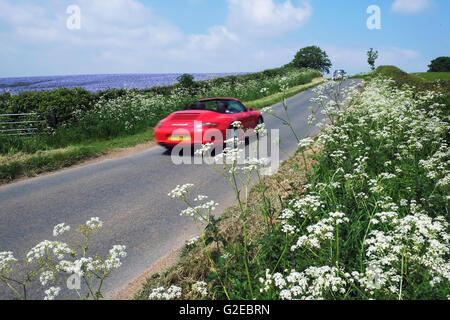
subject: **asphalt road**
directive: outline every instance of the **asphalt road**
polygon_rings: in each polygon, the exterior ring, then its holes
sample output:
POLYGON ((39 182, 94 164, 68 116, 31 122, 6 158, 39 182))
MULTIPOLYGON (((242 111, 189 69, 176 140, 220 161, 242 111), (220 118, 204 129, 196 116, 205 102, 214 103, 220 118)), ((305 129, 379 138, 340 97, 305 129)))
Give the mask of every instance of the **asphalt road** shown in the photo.
MULTIPOLYGON (((189 219, 178 215, 185 207, 182 202, 170 199, 167 195, 177 184, 194 183, 193 194, 203 194, 219 203, 218 212, 233 204, 233 192, 221 176, 208 165, 174 165, 169 156, 162 147, 157 146, 139 154, 117 160, 108 160, 39 177, 0 187, 0 251, 13 251, 16 258, 22 261, 28 251, 44 239, 53 240, 52 231, 54 225, 64 222, 74 227, 84 223, 91 217, 99 217, 103 222, 103 230, 95 237, 90 249, 95 253, 106 254, 114 244, 126 245, 128 255, 124 260, 123 266, 111 275, 104 287, 107 293, 115 292, 144 271, 151 265, 174 249, 179 247, 198 233, 193 223, 189 219)), ((297 132, 301 134, 307 130, 308 107, 312 105, 310 99, 314 96, 310 89, 288 100, 290 116, 297 132)), ((287 153, 280 152, 280 159, 285 159, 295 151, 297 147, 289 129, 278 120, 266 114, 265 119, 267 129, 280 129, 280 145, 287 153)), ((35 285, 30 292, 30 298, 42 300, 44 293, 35 285)), ((14 296, 4 287, 0 285, 0 299, 8 299, 14 296)), ((282 105, 278 104, 273 107, 277 112, 281 112, 282 105)), ((347 86, 354 81, 347 80, 343 86, 347 86)))

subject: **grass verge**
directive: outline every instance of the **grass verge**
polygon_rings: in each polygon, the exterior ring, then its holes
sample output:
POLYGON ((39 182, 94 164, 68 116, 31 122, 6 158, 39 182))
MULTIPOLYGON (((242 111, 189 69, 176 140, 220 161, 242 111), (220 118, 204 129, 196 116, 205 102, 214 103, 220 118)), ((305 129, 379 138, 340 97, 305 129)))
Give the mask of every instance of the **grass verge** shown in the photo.
MULTIPOLYGON (((244 102, 245 105, 257 109, 261 109, 275 104, 283 100, 283 93, 277 93, 270 96, 259 99, 254 101, 244 102)), ((311 83, 301 85, 290 88, 284 93, 284 97, 291 97, 296 95, 304 91, 320 84, 328 79, 322 78, 314 78, 311 83)))
MULTIPOLYGON (((448 110, 450 102, 442 92, 445 88, 435 83, 434 92, 411 86, 407 83, 415 78, 390 67, 384 70, 393 75, 390 80, 386 76, 376 77, 367 83, 363 91, 351 90, 342 104, 322 101, 323 109, 332 125, 324 128, 315 143, 321 146, 320 154, 313 148, 309 154, 298 153, 281 167, 278 173, 261 181, 252 191, 244 204, 235 190, 239 206, 231 208, 222 216, 217 219, 208 218, 201 210, 215 205, 214 201, 198 206, 190 205, 189 183, 170 192, 172 197, 183 200, 189 208, 182 213, 188 216, 198 215, 208 224, 199 239, 189 242, 184 249, 179 263, 167 271, 150 277, 135 299, 220 299, 243 300, 308 299, 359 300, 374 299, 413 300, 446 299, 450 297, 449 281, 450 223, 448 214, 449 186, 450 179, 448 135, 448 110), (308 162, 316 163, 311 171, 303 169, 302 160, 308 162), (198 290, 199 285, 206 290, 198 290)), ((303 148, 315 144, 309 139, 303 139, 299 144, 303 148)), ((327 90, 323 86, 317 93, 319 97, 327 90)), ((229 173, 234 177, 234 170, 229 173)))
POLYGON ((144 132, 128 136, 117 137, 111 140, 95 141, 90 141, 80 144, 71 145, 65 148, 45 151, 39 151, 33 154, 14 154, 10 156, 0 156, 0 184, 9 183, 22 177, 32 177, 42 173, 45 173, 72 166, 80 163, 123 148, 127 148, 152 141, 154 137, 153 130, 148 130, 144 132))
POLYGON ((425 72, 421 73, 414 73, 412 74, 418 76, 426 81, 430 82, 440 80, 446 81, 450 81, 450 72, 425 72))

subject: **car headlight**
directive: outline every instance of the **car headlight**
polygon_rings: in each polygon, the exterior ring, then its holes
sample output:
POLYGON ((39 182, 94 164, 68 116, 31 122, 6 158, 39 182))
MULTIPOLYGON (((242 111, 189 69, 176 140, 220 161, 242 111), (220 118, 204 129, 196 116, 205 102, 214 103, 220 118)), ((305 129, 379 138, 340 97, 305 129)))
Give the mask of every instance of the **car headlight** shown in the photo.
POLYGON ((157 125, 157 127, 163 126, 163 122, 159 122, 157 125))

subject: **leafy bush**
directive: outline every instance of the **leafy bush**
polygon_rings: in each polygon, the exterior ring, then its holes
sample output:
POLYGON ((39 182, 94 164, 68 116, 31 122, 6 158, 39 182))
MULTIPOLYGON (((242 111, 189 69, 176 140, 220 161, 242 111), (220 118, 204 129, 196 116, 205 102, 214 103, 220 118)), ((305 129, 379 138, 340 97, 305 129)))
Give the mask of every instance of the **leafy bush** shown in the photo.
POLYGON ((428 72, 450 72, 450 57, 440 57, 431 61, 430 65, 428 66, 429 68, 428 72))
POLYGON ((378 51, 373 49, 374 48, 370 48, 368 52, 367 51, 368 60, 367 60, 369 65, 371 68, 371 70, 375 70, 375 62, 378 58, 378 51))
POLYGON ((194 86, 195 83, 194 78, 195 77, 190 74, 183 74, 176 79, 181 86, 188 88, 194 86))
POLYGON ((297 52, 292 63, 293 66, 299 68, 309 68, 317 70, 324 72, 329 73, 331 68, 332 64, 325 51, 321 50, 318 46, 310 46, 301 49, 297 52))

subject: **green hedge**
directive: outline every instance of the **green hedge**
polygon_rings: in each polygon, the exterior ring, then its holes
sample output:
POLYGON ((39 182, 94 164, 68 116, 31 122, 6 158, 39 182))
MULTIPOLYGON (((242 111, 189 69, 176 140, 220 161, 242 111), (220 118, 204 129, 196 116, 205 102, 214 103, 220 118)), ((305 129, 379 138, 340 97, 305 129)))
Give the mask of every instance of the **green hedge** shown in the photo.
MULTIPOLYGON (((63 122, 72 118, 73 111, 78 110, 87 110, 93 107, 100 99, 107 100, 113 100, 123 96, 130 92, 146 94, 153 94, 168 95, 176 88, 181 86, 176 84, 171 86, 159 86, 141 90, 133 89, 110 89, 101 91, 94 93, 82 88, 61 88, 52 90, 34 91, 27 91, 12 95, 8 92, 0 93, 0 113, 22 113, 39 112, 45 114, 49 114, 49 110, 55 109, 57 117, 63 122)), ((245 82, 251 80, 259 80, 268 77, 273 77, 281 75, 292 69, 283 66, 282 68, 271 69, 256 73, 223 77, 210 80, 195 82, 196 91, 227 83, 232 84, 245 82)))

